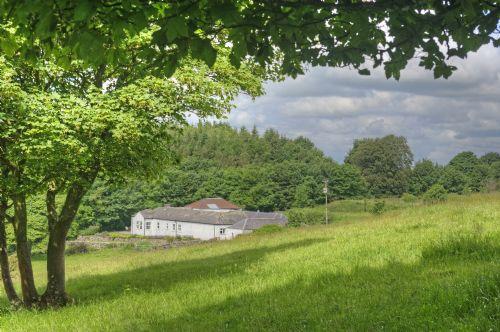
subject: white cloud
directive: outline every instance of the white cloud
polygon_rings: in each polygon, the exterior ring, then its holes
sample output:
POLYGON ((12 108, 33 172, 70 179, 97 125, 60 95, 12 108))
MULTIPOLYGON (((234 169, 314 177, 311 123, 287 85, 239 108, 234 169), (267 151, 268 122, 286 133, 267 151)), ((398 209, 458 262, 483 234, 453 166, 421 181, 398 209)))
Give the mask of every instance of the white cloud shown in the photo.
POLYGON ((236 126, 244 125, 248 127, 256 124, 261 130, 271 126, 289 137, 307 136, 330 156, 342 161, 355 138, 380 136, 391 133, 407 137, 416 159, 429 158, 442 163, 446 162, 455 154, 464 150, 471 150, 479 154, 491 151, 500 151, 500 50, 487 45, 466 59, 453 62, 459 69, 448 79, 433 80, 433 73, 412 63, 402 73, 400 81, 386 80, 382 70, 372 71, 372 76, 361 76, 349 69, 313 68, 305 75, 294 80, 288 79, 280 83, 268 83, 266 95, 253 101, 249 98, 243 97, 237 101, 238 108, 229 116, 229 122, 236 126))

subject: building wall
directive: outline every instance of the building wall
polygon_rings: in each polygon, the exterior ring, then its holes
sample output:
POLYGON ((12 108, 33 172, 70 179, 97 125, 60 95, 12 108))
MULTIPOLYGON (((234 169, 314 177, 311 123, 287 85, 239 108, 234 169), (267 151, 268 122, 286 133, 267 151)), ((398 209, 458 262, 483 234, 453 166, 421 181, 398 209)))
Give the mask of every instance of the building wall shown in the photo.
POLYGON ((238 236, 238 235, 250 233, 253 231, 249 230, 233 229, 232 228, 231 230, 230 226, 225 229, 225 233, 223 236, 224 238, 222 239, 226 239, 229 240, 234 238, 238 236))
POLYGON ((130 231, 131 229, 131 234, 136 235, 144 235, 144 219, 141 213, 139 212, 131 218, 131 224, 130 231))
POLYGON ((206 240, 217 238, 222 239, 226 239, 225 232, 221 234, 221 230, 226 228, 230 225, 215 225, 196 223, 160 220, 156 219, 144 219, 140 213, 131 218, 131 234, 149 236, 173 236, 171 237, 182 236, 191 237, 199 239, 206 240))

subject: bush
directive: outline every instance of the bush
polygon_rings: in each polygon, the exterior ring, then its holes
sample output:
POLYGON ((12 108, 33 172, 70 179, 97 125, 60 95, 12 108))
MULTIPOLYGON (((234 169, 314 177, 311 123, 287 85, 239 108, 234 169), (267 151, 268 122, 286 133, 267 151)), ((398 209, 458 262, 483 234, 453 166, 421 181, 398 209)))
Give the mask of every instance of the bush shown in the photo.
POLYGON ((410 193, 404 193, 401 198, 403 202, 408 203, 414 203, 419 199, 416 196, 410 193))
POLYGON ((273 224, 269 224, 271 225, 266 225, 260 228, 255 230, 253 233, 256 234, 266 234, 280 232, 284 229, 284 227, 279 225, 273 224))
POLYGON ((380 215, 381 214, 385 211, 385 201, 377 201, 372 208, 371 211, 374 214, 380 215))
POLYGON ((97 234, 100 230, 100 226, 98 225, 92 225, 88 227, 79 231, 79 235, 85 236, 89 236, 97 234))
POLYGON ((462 194, 467 196, 471 194, 472 192, 471 188, 469 186, 465 186, 462 191, 462 194))
POLYGON ((296 208, 287 211, 286 214, 288 218, 288 222, 289 226, 296 227, 303 225, 307 225, 320 224, 325 222, 325 218, 324 209, 314 208, 296 208))
POLYGON ((424 202, 429 203, 433 203, 442 202, 447 200, 447 192, 443 185, 439 184, 434 184, 423 196, 424 202))
POLYGON ((81 254, 88 253, 90 250, 91 252, 91 248, 88 244, 84 243, 75 243, 77 244, 73 244, 69 245, 65 252, 68 255, 81 254))
POLYGON ((128 233, 111 232, 107 232, 102 234, 107 236, 113 239, 125 239, 136 238, 140 238, 141 236, 128 233))

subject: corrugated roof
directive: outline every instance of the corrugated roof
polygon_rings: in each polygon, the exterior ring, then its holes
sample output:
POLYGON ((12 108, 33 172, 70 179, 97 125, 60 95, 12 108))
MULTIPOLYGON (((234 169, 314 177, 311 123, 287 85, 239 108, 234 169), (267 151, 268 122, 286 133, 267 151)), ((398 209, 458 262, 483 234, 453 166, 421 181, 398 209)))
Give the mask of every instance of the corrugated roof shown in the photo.
MULTIPOLYGON (((246 220, 252 220, 251 223, 256 225, 260 224, 286 224, 287 220, 285 216, 279 213, 256 212, 246 211, 226 211, 200 210, 182 207, 171 207, 165 206, 160 208, 144 210, 140 212, 145 219, 154 219, 174 221, 179 221, 217 225, 235 225, 246 220)), ((257 228, 246 228, 244 229, 255 229, 257 228)))
POLYGON ((197 209, 218 209, 234 210, 238 210, 242 209, 238 206, 222 198, 205 198, 198 201, 189 204, 185 206, 186 208, 197 209))

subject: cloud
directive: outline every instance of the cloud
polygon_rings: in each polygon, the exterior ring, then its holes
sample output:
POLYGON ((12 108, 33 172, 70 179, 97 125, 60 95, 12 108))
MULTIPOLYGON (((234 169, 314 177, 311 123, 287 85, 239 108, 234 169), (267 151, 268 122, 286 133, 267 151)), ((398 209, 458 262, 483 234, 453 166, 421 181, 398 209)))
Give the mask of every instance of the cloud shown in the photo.
POLYGON ((327 154, 342 162, 355 138, 384 136, 390 133, 407 137, 416 159, 429 158, 444 164, 457 152, 471 150, 480 155, 490 151, 500 151, 500 60, 500 50, 486 45, 467 59, 454 61, 458 69, 448 80, 443 79, 435 80, 432 73, 418 66, 414 61, 402 73, 400 81, 387 80, 381 69, 373 70, 371 76, 359 76, 355 70, 331 68, 311 68, 306 74, 295 79, 287 79, 283 82, 266 84, 267 94, 253 101, 246 97, 239 97, 236 108, 229 117, 229 122, 235 126, 256 126, 261 130, 271 127, 290 137, 307 136, 327 154))

